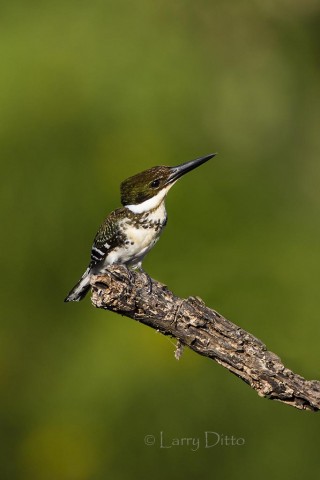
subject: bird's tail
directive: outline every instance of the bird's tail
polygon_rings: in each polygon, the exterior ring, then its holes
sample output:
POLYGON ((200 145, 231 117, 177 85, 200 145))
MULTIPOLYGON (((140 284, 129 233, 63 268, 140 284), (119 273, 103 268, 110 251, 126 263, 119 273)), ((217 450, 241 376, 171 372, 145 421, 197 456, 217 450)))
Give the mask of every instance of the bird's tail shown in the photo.
POLYGON ((65 299, 64 302, 73 302, 71 301, 77 302, 83 299, 86 295, 90 288, 90 268, 88 267, 86 271, 84 273, 80 280, 73 288, 65 299))

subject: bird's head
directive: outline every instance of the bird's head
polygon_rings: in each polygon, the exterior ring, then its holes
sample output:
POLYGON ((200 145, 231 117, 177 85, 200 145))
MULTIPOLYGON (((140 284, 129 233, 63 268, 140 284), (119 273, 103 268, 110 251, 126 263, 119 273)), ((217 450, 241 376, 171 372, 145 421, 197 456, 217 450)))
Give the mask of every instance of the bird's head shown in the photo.
POLYGON ((175 182, 186 173, 196 168, 216 155, 215 153, 193 160, 174 167, 162 166, 157 166, 144 171, 129 178, 121 183, 121 204, 136 213, 141 213, 157 207, 164 199, 168 191, 175 182))

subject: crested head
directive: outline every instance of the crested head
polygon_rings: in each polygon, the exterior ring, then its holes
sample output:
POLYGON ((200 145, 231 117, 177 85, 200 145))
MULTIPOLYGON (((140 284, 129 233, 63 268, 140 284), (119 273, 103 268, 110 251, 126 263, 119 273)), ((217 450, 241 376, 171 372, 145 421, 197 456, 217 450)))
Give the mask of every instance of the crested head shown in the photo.
POLYGON ((122 182, 120 187, 121 193, 121 199, 122 205, 127 207, 136 212, 142 212, 157 207, 164 199, 168 191, 171 187, 180 177, 212 158, 216 154, 212 154, 184 163, 175 167, 161 166, 157 166, 144 171, 129 178, 122 182))
POLYGON ((167 182, 169 177, 171 168, 164 166, 156 166, 131 177, 122 182, 120 187, 121 193, 121 199, 122 205, 138 205, 154 197, 167 186, 167 182))

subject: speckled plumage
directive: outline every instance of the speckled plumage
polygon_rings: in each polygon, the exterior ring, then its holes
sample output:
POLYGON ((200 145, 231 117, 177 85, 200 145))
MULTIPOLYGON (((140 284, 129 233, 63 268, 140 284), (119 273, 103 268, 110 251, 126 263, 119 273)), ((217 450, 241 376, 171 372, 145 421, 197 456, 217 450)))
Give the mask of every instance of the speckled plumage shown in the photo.
POLYGON ((99 228, 92 247, 90 268, 94 269, 98 263, 101 269, 100 263, 103 259, 103 266, 115 263, 123 263, 132 266, 140 266, 142 260, 144 256, 154 245, 158 239, 166 223, 167 219, 165 208, 162 201, 159 205, 150 211, 141 213, 134 213, 126 207, 115 210, 108 216, 99 228))
POLYGON ((97 233, 92 246, 91 253, 91 261, 87 269, 77 284, 70 292, 65 301, 79 301, 85 296, 90 287, 90 275, 95 274, 102 273, 105 267, 114 263, 120 263, 135 268, 141 268, 141 264, 144 257, 157 242, 167 221, 167 217, 164 203, 164 199, 156 207, 146 212, 139 213, 135 213, 126 207, 120 208, 114 211, 104 220, 97 233))

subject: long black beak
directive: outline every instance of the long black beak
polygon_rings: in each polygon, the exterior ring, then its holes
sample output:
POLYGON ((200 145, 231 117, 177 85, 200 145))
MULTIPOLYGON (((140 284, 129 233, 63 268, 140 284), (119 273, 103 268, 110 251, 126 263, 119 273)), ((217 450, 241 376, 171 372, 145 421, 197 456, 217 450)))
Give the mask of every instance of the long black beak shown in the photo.
POLYGON ((188 172, 196 168, 210 159, 217 155, 217 153, 215 153, 205 156, 206 157, 201 157, 196 159, 171 168, 171 171, 167 181, 167 185, 175 181, 188 172))

